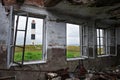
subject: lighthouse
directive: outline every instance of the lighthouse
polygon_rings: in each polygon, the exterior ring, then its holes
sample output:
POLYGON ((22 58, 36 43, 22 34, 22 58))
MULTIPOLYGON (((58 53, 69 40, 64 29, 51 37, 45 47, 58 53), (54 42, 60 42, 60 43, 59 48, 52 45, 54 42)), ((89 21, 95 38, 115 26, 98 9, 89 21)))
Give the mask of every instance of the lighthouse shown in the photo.
POLYGON ((35 20, 32 20, 31 25, 31 41, 33 45, 35 45, 35 41, 36 35, 35 37, 36 29, 36 25, 35 20))

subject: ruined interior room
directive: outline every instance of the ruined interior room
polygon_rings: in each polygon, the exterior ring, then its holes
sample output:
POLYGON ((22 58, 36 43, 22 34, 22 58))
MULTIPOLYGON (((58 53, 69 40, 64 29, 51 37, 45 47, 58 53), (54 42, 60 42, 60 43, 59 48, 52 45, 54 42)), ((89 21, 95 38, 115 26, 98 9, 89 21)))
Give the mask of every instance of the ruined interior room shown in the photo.
POLYGON ((0 0, 0 80, 120 80, 120 34, 120 0, 0 0))

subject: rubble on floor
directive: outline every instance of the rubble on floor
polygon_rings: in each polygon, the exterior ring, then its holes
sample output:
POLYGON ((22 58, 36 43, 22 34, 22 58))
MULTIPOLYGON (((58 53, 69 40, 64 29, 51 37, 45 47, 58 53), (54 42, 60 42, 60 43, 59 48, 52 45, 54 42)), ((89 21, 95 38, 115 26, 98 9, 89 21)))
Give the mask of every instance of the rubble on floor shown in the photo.
POLYGON ((120 66, 116 66, 118 67, 107 68, 100 71, 95 70, 91 69, 93 70, 87 70, 87 73, 86 74, 81 76, 80 74, 75 72, 76 73, 72 72, 73 73, 66 71, 69 69, 63 69, 59 70, 55 73, 49 73, 47 74, 48 78, 45 80, 120 80, 120 66))

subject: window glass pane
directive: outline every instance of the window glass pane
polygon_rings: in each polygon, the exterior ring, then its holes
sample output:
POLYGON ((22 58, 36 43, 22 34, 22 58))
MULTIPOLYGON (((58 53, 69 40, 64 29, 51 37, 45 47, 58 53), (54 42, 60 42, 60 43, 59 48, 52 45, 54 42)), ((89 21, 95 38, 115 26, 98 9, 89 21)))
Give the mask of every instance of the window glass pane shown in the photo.
MULTIPOLYGON (((18 29, 25 30, 26 21, 26 17, 24 16, 19 16, 18 29), (21 26, 21 24, 22 24, 22 25, 21 26)), ((17 15, 15 15, 15 19, 14 26, 16 27, 17 15)))
POLYGON ((103 53, 106 51, 104 49, 106 48, 103 46, 101 46, 101 53, 102 55, 106 53, 103 53))
POLYGON ((97 46, 97 54, 100 55, 101 54, 100 47, 101 46, 97 46))
POLYGON ((100 37, 103 37, 104 32, 102 31, 104 30, 100 29, 100 37))
POLYGON ((66 33, 67 31, 66 35, 67 33, 66 37, 67 35, 67 58, 73 58, 80 57, 80 37, 79 33, 80 35, 79 29, 79 25, 69 24, 67 22, 67 28, 65 29, 67 29, 66 33))
POLYGON ((24 32, 20 31, 17 32, 16 41, 16 45, 18 45, 23 46, 24 42, 24 32))
POLYGON ((99 37, 99 29, 97 29, 97 37, 99 37))
POLYGON ((99 42, 100 44, 100 41, 98 37, 97 40, 97 45, 100 45, 99 42))
POLYGON ((100 45, 103 45, 103 38, 100 38, 100 45))

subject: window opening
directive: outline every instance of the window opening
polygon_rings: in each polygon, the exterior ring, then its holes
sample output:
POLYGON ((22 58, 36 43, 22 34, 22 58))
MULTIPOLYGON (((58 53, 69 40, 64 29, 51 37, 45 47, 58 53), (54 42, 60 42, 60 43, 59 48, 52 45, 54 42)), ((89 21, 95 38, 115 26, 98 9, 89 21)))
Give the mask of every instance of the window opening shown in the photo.
POLYGON ((66 28, 66 32, 67 36, 66 34, 67 38, 67 46, 66 50, 67 58, 77 58, 81 56, 80 53, 80 36, 79 25, 71 24, 67 23, 66 28))
POLYGON ((45 55, 43 55, 43 29, 44 31, 43 26, 43 19, 39 18, 29 17, 27 13, 26 15, 15 15, 14 28, 15 32, 14 30, 14 48, 13 52, 14 50, 13 54, 14 52, 13 58, 13 62, 18 64, 22 64, 23 66, 24 62, 36 61, 39 61, 45 59, 42 57, 45 57, 45 55))

